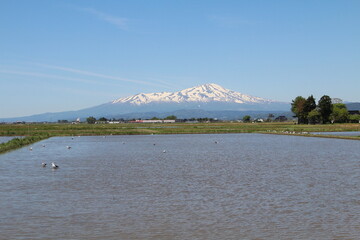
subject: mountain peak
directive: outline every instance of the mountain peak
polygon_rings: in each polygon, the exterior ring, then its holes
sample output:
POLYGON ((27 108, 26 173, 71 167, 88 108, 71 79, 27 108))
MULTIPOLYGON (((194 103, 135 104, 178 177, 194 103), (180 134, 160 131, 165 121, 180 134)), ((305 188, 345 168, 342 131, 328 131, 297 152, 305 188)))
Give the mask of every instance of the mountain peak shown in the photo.
POLYGON ((205 103, 212 102, 218 102, 237 103, 242 104, 247 103, 268 103, 273 101, 240 93, 227 89, 226 89, 219 85, 214 83, 209 83, 201 85, 194 87, 185 89, 177 92, 147 93, 148 94, 142 93, 132 96, 124 98, 120 98, 112 102, 113 104, 118 103, 127 103, 131 104, 140 105, 152 103, 178 103, 201 102, 205 103))
POLYGON ((200 85, 196 87, 193 87, 196 89, 203 90, 211 92, 212 91, 226 91, 228 90, 219 85, 214 83, 208 83, 206 84, 200 85))
POLYGON ((208 83, 204 84, 199 86, 201 86, 211 88, 220 89, 218 88, 223 88, 223 87, 217 84, 213 83, 208 83))

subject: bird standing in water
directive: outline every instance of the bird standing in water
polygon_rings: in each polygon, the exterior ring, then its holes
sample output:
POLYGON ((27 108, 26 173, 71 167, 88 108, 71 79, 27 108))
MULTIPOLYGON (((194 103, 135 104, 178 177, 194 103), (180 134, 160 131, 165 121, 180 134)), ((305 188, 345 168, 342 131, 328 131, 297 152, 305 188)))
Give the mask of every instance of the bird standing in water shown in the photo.
POLYGON ((60 167, 54 163, 53 161, 52 164, 52 168, 55 169, 56 169, 60 167))

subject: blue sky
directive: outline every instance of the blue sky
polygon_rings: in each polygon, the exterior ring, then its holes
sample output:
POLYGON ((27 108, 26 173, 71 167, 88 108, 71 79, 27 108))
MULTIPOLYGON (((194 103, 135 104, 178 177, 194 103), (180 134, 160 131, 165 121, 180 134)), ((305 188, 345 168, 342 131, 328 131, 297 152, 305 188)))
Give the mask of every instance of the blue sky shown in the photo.
POLYGON ((300 95, 307 97, 312 93, 318 100, 323 94, 349 101, 360 101, 360 1, 302 0, 271 1, 211 0, 143 0, 104 1, 74 0, 1 0, 0 5, 0 72, 1 94, 0 117, 12 117, 69 110, 76 110, 101 104, 119 98, 143 92, 177 91, 186 88, 207 83, 216 83, 226 88, 255 96, 281 101, 290 101, 300 95))

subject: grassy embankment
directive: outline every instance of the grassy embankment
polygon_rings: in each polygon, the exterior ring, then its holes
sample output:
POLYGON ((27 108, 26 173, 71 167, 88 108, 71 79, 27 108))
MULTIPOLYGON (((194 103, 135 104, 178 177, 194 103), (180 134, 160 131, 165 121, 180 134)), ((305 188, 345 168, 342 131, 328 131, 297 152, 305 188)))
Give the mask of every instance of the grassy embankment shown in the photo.
POLYGON ((22 138, 15 138, 7 142, 3 143, 0 144, 0 154, 3 153, 20 148, 24 146, 32 144, 38 141, 40 141, 49 137, 48 135, 39 135, 35 136, 29 136, 22 138))

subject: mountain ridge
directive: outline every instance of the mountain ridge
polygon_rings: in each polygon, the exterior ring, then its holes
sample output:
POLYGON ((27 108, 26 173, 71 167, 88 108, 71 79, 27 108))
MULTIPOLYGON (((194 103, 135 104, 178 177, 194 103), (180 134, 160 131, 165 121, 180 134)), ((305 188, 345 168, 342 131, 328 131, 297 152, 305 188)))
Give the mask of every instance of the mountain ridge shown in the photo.
POLYGON ((128 103, 136 105, 140 105, 152 103, 158 103, 162 102, 167 103, 180 103, 203 102, 205 103, 210 102, 223 102, 244 104, 245 103, 264 103, 277 102, 275 101, 266 99, 252 96, 233 91, 222 87, 222 86, 212 83, 208 83, 210 84, 205 84, 175 92, 148 93, 141 93, 131 96, 114 100, 111 104, 122 103, 128 103))

